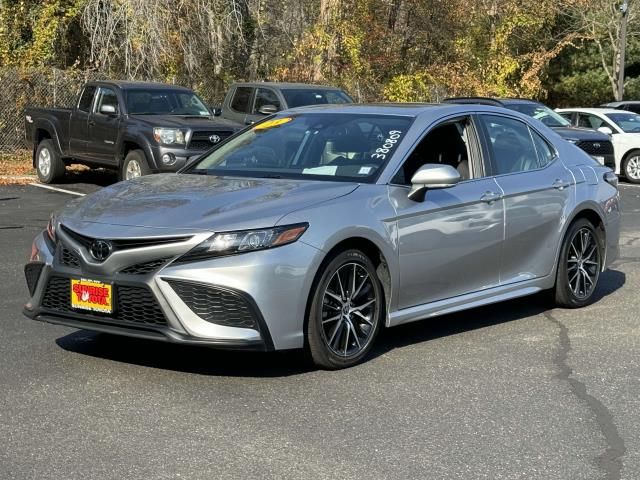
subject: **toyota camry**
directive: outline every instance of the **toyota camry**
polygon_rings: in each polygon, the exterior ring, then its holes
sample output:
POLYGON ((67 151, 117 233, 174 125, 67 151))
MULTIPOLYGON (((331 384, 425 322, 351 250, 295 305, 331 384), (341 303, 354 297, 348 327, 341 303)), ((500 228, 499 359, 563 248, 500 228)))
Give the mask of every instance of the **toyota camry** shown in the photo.
POLYGON ((380 333, 388 327, 548 290, 558 306, 572 308, 592 303, 601 272, 618 256, 620 211, 617 176, 535 119, 498 107, 479 105, 382 104, 309 107, 280 112, 230 137, 177 173, 148 176, 118 183, 72 202, 52 216, 46 228, 35 238, 25 271, 30 297, 23 311, 31 319, 78 328, 172 342, 226 348, 273 350, 304 348, 318 367, 333 369, 352 366, 366 357, 380 333))

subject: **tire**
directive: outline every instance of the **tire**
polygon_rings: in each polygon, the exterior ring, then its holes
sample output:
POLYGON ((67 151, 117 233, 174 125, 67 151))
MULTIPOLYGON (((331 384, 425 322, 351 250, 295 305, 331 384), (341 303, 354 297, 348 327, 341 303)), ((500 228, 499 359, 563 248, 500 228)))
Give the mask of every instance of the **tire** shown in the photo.
POLYGON ((44 139, 39 143, 36 151, 35 164, 37 175, 41 183, 48 184, 54 183, 64 178, 65 172, 66 171, 64 163, 56 149, 52 139, 44 139))
POLYGON ((564 238, 558 262, 555 290, 555 305, 565 308, 578 308, 590 304, 593 300, 602 266, 603 247, 600 237, 592 224, 587 219, 579 219, 571 224, 564 238))
POLYGON ((138 149, 139 150, 132 150, 128 152, 120 168, 119 177, 120 180, 128 180, 142 176, 147 175, 151 173, 146 157, 143 151, 138 149))
POLYGON ((314 364, 319 367, 330 370, 350 367, 360 362, 369 352, 384 320, 385 308, 384 292, 373 262, 361 251, 353 249, 338 254, 323 266, 311 292, 311 302, 306 333, 308 352, 314 364), (353 287, 354 271, 356 287, 353 287), (355 296, 351 297, 355 290, 355 296))
POLYGON ((632 183, 639 184, 640 182, 640 150, 633 150, 626 155, 624 159, 622 164, 621 173, 625 176, 628 181, 632 183))

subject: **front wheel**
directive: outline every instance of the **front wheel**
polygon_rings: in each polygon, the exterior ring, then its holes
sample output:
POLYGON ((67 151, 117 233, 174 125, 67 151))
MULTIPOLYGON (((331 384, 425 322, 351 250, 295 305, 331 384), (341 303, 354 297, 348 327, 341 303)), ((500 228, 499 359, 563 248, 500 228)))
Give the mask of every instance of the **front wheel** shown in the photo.
POLYGON ((385 309, 383 289, 374 265, 366 255, 358 250, 349 250, 339 254, 324 267, 314 288, 307 330, 307 340, 309 352, 314 363, 321 368, 334 369, 350 367, 361 361, 369 352, 383 321, 385 309))
POLYGON ((634 150, 626 156, 622 166, 622 172, 625 176, 628 181, 634 183, 640 183, 640 150, 634 150))
POLYGON ((141 150, 130 150, 127 154, 122 164, 120 172, 120 180, 128 180, 150 174, 151 171, 146 160, 145 153, 141 150))
POLYGON ((585 219, 579 219, 570 226, 564 239, 560 254, 555 289, 555 301, 558 306, 566 308, 576 308, 584 306, 592 302, 602 267, 602 248, 598 234, 592 224, 585 219))

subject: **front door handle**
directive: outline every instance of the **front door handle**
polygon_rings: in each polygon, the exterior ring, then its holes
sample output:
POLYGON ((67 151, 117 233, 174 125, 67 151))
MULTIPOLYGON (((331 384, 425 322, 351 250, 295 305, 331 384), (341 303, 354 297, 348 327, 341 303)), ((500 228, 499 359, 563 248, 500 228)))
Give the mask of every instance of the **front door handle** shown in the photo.
POLYGON ((570 186, 571 184, 567 181, 561 179, 557 179, 553 182, 552 187, 559 190, 563 190, 565 188, 570 186))
POLYGON ((501 199, 502 197, 503 196, 499 193, 490 191, 486 191, 480 198, 481 201, 490 204, 497 200, 501 199))
POLYGON ((90 120, 88 123, 89 126, 95 126, 96 124, 97 123, 93 120, 90 120))

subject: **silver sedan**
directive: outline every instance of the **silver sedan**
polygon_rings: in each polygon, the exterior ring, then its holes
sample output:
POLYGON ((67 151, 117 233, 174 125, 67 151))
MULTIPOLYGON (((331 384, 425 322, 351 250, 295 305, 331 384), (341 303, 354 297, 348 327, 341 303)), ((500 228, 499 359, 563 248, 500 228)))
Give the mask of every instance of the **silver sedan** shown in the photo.
POLYGON ((477 105, 382 105, 323 106, 280 112, 226 140, 176 174, 154 175, 116 184, 73 202, 52 217, 47 227, 34 241, 31 258, 25 269, 30 296, 23 312, 32 319, 85 329, 188 344, 267 350, 305 348, 315 363, 325 369, 351 366, 365 358, 383 328, 548 290, 559 307, 575 308, 593 301, 600 273, 618 256, 620 209, 616 175, 536 120, 502 108, 477 105))

